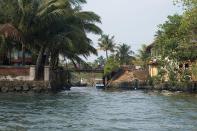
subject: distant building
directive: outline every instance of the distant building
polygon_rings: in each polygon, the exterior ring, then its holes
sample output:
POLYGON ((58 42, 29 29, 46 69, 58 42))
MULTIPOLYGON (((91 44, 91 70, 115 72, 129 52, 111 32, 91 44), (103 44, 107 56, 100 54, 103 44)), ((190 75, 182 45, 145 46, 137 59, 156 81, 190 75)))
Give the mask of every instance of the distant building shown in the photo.
POLYGON ((149 75, 152 77, 159 75, 158 74, 158 66, 157 57, 159 57, 159 55, 158 51, 155 47, 155 46, 154 42, 153 44, 149 45, 146 50, 146 52, 150 54, 151 58, 148 64, 149 64, 148 71, 149 71, 149 75))
POLYGON ((165 81, 168 81, 169 79, 169 74, 168 70, 167 70, 165 65, 162 67, 159 65, 159 61, 167 61, 168 64, 172 65, 174 65, 170 63, 175 63, 173 68, 175 69, 173 70, 176 70, 180 72, 181 71, 188 70, 192 72, 191 78, 191 80, 195 81, 197 80, 197 76, 195 75, 194 71, 192 71, 192 67, 193 65, 197 65, 197 64, 196 60, 189 60, 175 61, 169 60, 169 58, 167 57, 163 60, 162 59, 161 57, 162 53, 162 49, 158 48, 154 42, 153 44, 149 45, 146 50, 146 52, 150 54, 151 57, 149 61, 149 75, 152 77, 154 77, 158 75, 159 71, 159 69, 163 69, 164 72, 163 77, 165 81))

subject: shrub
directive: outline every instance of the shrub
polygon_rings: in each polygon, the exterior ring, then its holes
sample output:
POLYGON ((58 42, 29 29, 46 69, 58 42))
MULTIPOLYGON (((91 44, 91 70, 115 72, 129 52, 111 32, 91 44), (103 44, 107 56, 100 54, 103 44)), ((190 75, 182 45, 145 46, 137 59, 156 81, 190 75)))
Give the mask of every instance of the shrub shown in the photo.
POLYGON ((119 63, 119 62, 116 58, 112 57, 110 57, 107 61, 105 66, 104 69, 104 74, 107 74, 113 71, 118 69, 120 64, 119 63))

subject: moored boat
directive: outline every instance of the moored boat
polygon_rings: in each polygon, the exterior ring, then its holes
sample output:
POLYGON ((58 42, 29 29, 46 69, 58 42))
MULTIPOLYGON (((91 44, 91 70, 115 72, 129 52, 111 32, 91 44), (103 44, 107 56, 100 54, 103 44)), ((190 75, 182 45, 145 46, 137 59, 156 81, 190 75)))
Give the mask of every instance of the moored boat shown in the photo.
POLYGON ((105 87, 105 85, 103 83, 103 79, 95 79, 95 84, 96 82, 95 87, 98 89, 104 89, 105 87))
POLYGON ((96 83, 96 85, 95 85, 97 89, 104 89, 105 88, 104 84, 96 83))

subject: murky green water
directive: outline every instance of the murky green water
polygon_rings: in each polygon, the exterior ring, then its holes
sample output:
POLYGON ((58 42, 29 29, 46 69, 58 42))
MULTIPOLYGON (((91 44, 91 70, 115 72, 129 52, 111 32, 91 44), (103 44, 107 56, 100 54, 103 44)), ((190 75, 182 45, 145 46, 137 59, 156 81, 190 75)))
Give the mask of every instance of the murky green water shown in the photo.
POLYGON ((185 94, 168 96, 152 93, 145 93, 142 91, 109 92, 97 91, 96 89, 88 88, 72 88, 73 91, 56 94, 31 95, 25 94, 0 94, 0 130, 15 131, 24 131, 28 130, 33 131, 197 131, 197 95, 187 95, 185 94))

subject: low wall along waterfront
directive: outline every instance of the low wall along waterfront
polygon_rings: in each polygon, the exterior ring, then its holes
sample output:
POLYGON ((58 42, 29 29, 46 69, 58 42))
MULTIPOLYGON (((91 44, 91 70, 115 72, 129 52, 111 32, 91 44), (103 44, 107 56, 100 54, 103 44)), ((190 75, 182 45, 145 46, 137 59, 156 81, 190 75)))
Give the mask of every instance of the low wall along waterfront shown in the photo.
POLYGON ((50 86, 49 82, 43 81, 0 81, 0 92, 6 93, 9 92, 35 92, 39 93, 44 92, 48 92, 50 90, 50 86))
MULTIPOLYGON (((35 66, 33 65, 31 66, 20 67, 10 66, 0 66, 0 81, 13 81, 17 80, 22 81, 33 81, 35 77, 35 66)), ((49 81, 49 66, 45 66, 44 71, 44 81, 49 81)))
POLYGON ((42 81, 34 81, 35 77, 35 66, 27 66, 23 67, 11 66, 0 66, 0 92, 6 93, 7 92, 43 92, 47 92, 50 90, 49 73, 49 66, 46 66, 44 70, 44 80, 42 81))

